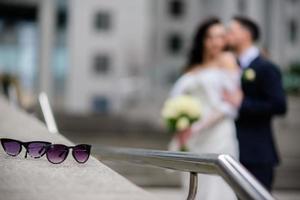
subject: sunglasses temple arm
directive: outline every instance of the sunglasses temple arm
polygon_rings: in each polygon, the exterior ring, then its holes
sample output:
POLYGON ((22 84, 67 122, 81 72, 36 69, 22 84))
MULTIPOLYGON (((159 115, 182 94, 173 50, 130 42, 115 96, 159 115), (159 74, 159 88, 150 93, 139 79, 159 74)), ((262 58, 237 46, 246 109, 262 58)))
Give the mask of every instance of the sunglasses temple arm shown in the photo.
POLYGON ((28 150, 26 148, 25 156, 23 157, 27 158, 28 152, 28 150))

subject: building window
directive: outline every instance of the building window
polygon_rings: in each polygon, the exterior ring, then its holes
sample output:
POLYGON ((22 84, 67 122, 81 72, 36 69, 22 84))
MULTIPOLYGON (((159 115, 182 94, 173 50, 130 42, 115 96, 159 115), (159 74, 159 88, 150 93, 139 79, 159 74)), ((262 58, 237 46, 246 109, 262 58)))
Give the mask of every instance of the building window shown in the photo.
POLYGON ((93 69, 94 67, 94 72, 98 74, 104 74, 109 72, 111 64, 111 60, 109 56, 109 55, 104 54, 100 54, 95 57, 94 64, 93 69))
POLYGON ((95 113, 99 113, 104 114, 109 112, 110 107, 110 103, 108 99, 104 96, 95 96, 94 98, 93 96, 92 103, 92 108, 95 113))
POLYGON ((110 30, 112 25, 110 24, 112 23, 111 20, 111 16, 109 12, 106 12, 102 11, 97 13, 96 14, 94 20, 94 25, 96 30, 99 31, 108 31, 110 30))
POLYGON ((183 47, 183 39, 181 35, 177 33, 173 33, 169 35, 166 42, 167 42, 167 51, 171 54, 177 54, 181 52, 183 47))
POLYGON ((298 30, 297 21, 295 19, 291 19, 288 24, 289 24, 289 38, 291 43, 295 43, 297 40, 298 34, 298 30))
POLYGON ((171 17, 176 18, 182 17, 184 14, 185 9, 184 2, 183 0, 170 0, 169 2, 168 9, 168 13, 169 13, 171 17))

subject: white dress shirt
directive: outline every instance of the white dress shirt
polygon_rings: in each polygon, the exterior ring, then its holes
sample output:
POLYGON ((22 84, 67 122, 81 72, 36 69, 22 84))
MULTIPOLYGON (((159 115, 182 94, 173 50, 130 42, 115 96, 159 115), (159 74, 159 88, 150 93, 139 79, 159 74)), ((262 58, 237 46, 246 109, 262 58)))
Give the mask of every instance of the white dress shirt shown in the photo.
POLYGON ((239 56, 239 62, 242 69, 246 69, 245 68, 249 67, 249 66, 254 59, 258 57, 260 53, 258 48, 256 46, 252 46, 239 56))

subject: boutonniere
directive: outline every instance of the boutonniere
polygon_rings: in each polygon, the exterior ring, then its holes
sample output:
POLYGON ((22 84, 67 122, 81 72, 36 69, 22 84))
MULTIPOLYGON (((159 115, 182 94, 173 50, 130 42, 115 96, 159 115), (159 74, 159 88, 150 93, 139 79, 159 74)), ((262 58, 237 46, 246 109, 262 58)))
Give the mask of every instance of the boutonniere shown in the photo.
POLYGON ((253 69, 249 68, 247 69, 243 72, 242 79, 246 81, 254 81, 256 77, 256 73, 253 69))

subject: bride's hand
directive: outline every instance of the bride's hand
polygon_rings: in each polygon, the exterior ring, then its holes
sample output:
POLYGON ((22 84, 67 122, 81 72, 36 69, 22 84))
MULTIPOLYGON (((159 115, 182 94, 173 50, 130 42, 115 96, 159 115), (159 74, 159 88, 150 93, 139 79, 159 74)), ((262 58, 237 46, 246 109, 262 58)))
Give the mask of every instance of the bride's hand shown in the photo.
POLYGON ((182 131, 181 131, 176 134, 180 144, 182 146, 186 144, 188 139, 191 137, 192 133, 191 128, 187 128, 189 129, 186 129, 182 131))
POLYGON ((237 108, 239 108, 242 102, 244 96, 242 91, 238 89, 234 92, 229 92, 225 90, 223 93, 223 99, 227 102, 231 104, 233 106, 237 108))

